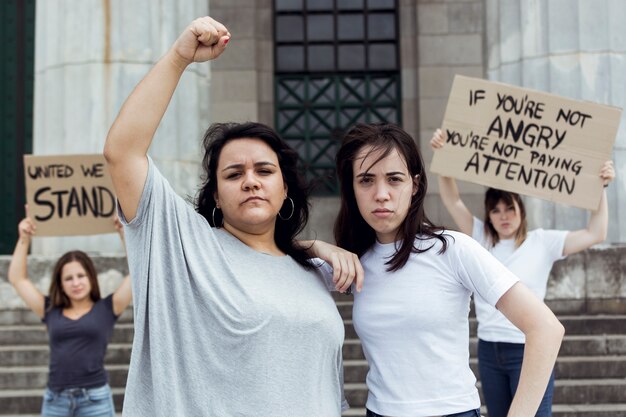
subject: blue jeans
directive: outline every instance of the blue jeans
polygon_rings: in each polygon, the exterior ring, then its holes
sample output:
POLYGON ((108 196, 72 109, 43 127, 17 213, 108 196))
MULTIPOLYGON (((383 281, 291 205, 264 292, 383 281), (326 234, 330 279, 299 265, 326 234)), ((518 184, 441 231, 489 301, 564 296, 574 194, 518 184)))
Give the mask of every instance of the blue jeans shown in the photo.
POLYGON ((42 409, 42 417, 115 417, 115 411, 110 386, 107 384, 100 387, 87 389, 83 388, 71 388, 63 390, 59 392, 54 392, 47 388, 44 394, 42 409))
MULTIPOLYGON (((475 409, 477 410, 471 410, 463 412, 446 415, 442 416, 443 417, 480 417, 480 409, 475 409)), ((384 417, 381 415, 376 413, 371 411, 372 410, 367 409, 366 417, 384 417)))
MULTIPOLYGON (((524 351, 524 344, 497 342, 490 342, 479 340, 478 350, 479 368, 482 388, 489 417, 506 417, 518 384, 524 351)), ((553 370, 544 396, 535 417, 552 417, 552 402, 554 386, 554 370, 553 370)))

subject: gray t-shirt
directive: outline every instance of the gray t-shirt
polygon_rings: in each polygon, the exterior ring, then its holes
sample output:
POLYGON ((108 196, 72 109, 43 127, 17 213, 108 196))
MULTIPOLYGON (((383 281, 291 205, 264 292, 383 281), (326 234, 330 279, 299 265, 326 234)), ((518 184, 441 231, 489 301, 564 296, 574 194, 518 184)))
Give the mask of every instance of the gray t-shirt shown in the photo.
POLYGON ((150 159, 148 174, 136 216, 126 227, 128 258, 133 287, 135 333, 123 411, 123 416, 257 416, 312 417, 338 416, 347 405, 343 397, 342 347, 344 336, 343 324, 321 271, 306 271, 289 256, 277 257, 255 251, 224 230, 211 228, 206 220, 175 193, 150 159))

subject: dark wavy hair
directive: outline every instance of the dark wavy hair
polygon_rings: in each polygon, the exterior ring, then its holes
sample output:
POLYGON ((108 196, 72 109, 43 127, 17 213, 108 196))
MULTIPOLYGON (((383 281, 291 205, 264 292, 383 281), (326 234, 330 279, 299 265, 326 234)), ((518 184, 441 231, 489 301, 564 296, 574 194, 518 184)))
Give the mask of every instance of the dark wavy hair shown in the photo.
MULTIPOLYGON (((219 227, 213 220, 213 209, 217 206, 214 197, 217 190, 217 171, 218 163, 222 149, 229 141, 246 138, 259 139, 265 143, 276 153, 283 179, 288 188, 288 195, 293 201, 294 206, 293 215, 285 221, 281 218, 276 220, 274 239, 279 249, 291 257, 305 268, 311 268, 306 251, 295 242, 295 237, 305 228, 309 215, 309 188, 298 168, 298 154, 271 128, 263 124, 252 122, 244 123, 216 123, 211 125, 206 132, 203 139, 204 156, 202 162, 203 172, 201 185, 195 200, 195 207, 197 212, 206 218, 212 227, 219 227)), ((291 202, 286 201, 279 213, 285 213, 283 217, 287 218, 291 212, 291 202)), ((222 217, 218 216, 217 224, 222 217)))
POLYGON ((49 295, 50 303, 48 309, 57 308, 67 308, 71 307, 71 301, 67 295, 63 292, 61 280, 63 267, 67 264, 75 261, 81 264, 85 271, 89 279, 91 286, 90 296, 91 300, 95 302, 101 299, 100 291, 95 267, 90 257, 84 252, 77 250, 68 252, 61 256, 57 261, 53 269, 52 277, 49 290, 49 295))
POLYGON ((496 245, 500 240, 497 232, 491 222, 489 214, 497 205, 501 201, 508 206, 515 206, 514 201, 519 208, 519 213, 521 221, 520 225, 515 234, 515 246, 518 247, 525 241, 528 231, 528 225, 525 208, 524 204, 519 194, 502 190, 492 188, 488 188, 485 194, 484 207, 485 205, 484 226, 484 230, 489 242, 492 247, 496 245))
POLYGON ((336 157, 337 174, 339 178, 341 190, 341 207, 335 223, 334 233, 338 246, 362 256, 376 241, 376 233, 361 216, 356 200, 353 185, 353 164, 363 147, 372 146, 371 152, 382 151, 381 155, 374 164, 388 155, 395 149, 405 159, 411 179, 419 175, 418 191, 412 196, 407 216, 399 228, 397 238, 403 241, 392 258, 386 262, 389 271, 396 271, 404 266, 412 253, 422 253, 432 249, 434 243, 423 250, 415 246, 416 238, 422 241, 437 239, 443 243, 439 253, 445 253, 448 244, 442 228, 434 225, 426 216, 423 205, 427 190, 427 179, 422 158, 412 137, 398 126, 388 123, 376 123, 374 124, 357 124, 346 133, 336 157))

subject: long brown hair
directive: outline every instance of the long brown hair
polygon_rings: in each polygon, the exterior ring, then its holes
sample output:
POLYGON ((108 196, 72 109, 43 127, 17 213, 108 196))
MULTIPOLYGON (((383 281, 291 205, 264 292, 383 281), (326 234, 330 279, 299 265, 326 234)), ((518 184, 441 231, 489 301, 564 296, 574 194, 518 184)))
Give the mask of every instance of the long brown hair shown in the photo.
POLYGON ((427 190, 427 179, 422 158, 412 137, 398 126, 387 123, 376 123, 374 124, 357 124, 348 131, 336 156, 337 172, 341 188, 341 207, 335 223, 334 234, 338 246, 362 256, 376 241, 375 231, 367 223, 361 215, 356 201, 353 184, 353 163, 363 147, 371 146, 373 151, 382 151, 381 155, 375 163, 387 156, 395 149, 405 161, 411 178, 419 175, 418 191, 412 196, 407 216, 399 228, 397 238, 403 241, 392 258, 387 263, 389 272, 403 268, 412 253, 422 253, 431 249, 434 244, 424 249, 416 248, 415 243, 416 238, 425 241, 435 238, 443 242, 439 253, 445 253, 448 243, 445 236, 441 233, 443 229, 434 225, 426 216, 423 205, 427 190))
POLYGON ((67 295, 63 292, 61 280, 63 267, 67 264, 74 261, 79 262, 84 269, 89 279, 91 286, 90 297, 92 301, 97 302, 101 297, 97 277, 97 273, 92 260, 86 253, 77 250, 68 252, 61 256, 57 261, 54 267, 51 281, 49 291, 50 304, 48 309, 57 308, 67 308, 71 307, 71 301, 67 295))
POLYGON ((491 222, 489 214, 497 205, 501 201, 506 205, 516 207, 515 202, 519 209, 520 221, 520 225, 515 234, 515 246, 518 247, 525 241, 528 231, 527 219, 524 204, 519 194, 492 188, 490 188, 486 191, 484 204, 485 208, 484 227, 485 234, 491 247, 496 245, 500 239, 498 234, 491 222))

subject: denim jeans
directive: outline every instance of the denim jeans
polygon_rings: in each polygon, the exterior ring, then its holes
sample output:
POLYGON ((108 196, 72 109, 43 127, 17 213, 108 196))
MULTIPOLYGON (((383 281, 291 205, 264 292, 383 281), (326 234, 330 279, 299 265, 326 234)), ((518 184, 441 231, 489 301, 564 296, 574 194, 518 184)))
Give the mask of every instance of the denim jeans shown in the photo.
MULTIPOLYGON (((490 342, 479 340, 478 350, 479 368, 482 388, 489 417, 506 417, 518 384, 524 351, 524 344, 497 342, 490 342)), ((554 372, 553 370, 544 396, 535 417, 552 417, 552 401, 554 386, 554 372)))
POLYGON ((87 389, 83 388, 71 388, 58 392, 54 392, 49 389, 45 390, 42 407, 42 417, 115 417, 115 411, 110 386, 107 384, 100 387, 87 389))
MULTIPOLYGON (((444 417, 480 417, 480 409, 475 409, 477 410, 472 410, 441 416, 444 417)), ((367 409, 366 417, 385 417, 381 415, 371 411, 372 410, 367 409)))

